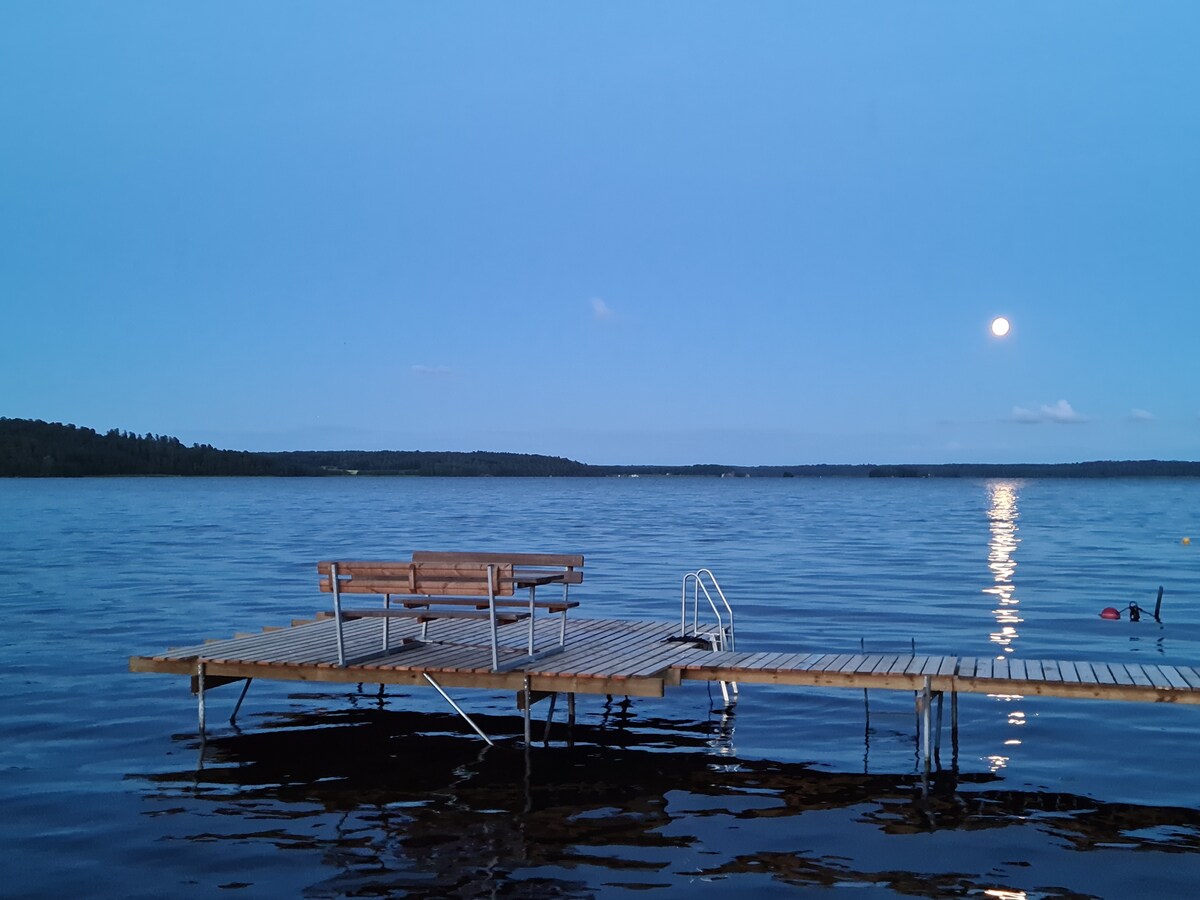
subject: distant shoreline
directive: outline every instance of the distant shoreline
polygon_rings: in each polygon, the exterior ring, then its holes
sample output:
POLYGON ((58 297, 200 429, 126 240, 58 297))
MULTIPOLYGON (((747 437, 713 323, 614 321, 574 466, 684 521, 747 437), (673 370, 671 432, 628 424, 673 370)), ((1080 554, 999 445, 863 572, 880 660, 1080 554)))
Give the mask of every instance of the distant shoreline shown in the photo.
POLYGON ((0 477, 204 476, 361 477, 729 477, 788 478, 838 477, 861 478, 1071 478, 1200 477, 1200 461, 1131 460, 1064 463, 834 464, 810 464, 790 466, 745 466, 721 464, 697 464, 680 466, 594 465, 546 455, 477 451, 283 451, 261 452, 223 450, 207 445, 184 446, 177 438, 149 434, 141 436, 114 429, 102 435, 91 429, 42 421, 0 417, 0 477))

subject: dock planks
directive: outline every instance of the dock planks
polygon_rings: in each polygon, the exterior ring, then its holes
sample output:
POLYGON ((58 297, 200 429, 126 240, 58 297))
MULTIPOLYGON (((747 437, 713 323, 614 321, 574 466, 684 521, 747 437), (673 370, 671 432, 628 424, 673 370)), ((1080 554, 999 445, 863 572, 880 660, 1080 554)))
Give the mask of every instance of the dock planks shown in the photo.
MULTIPOLYGON (((524 656, 528 632, 524 624, 501 628, 500 671, 491 671, 490 640, 486 623, 460 620, 433 623, 424 642, 417 623, 401 619, 389 623, 389 648, 382 648, 380 620, 363 619, 344 624, 348 666, 336 666, 335 622, 325 618, 172 650, 157 655, 131 657, 130 670, 195 676, 201 664, 212 685, 248 677, 284 680, 414 684, 428 674, 447 686, 519 691, 527 682, 536 691, 662 696, 666 686, 692 680, 845 688, 920 690, 928 680, 932 691, 1048 696, 1130 701, 1200 704, 1200 670, 1180 665, 967 657, 887 653, 755 652, 712 652, 668 639, 677 633, 677 624, 648 620, 574 619, 569 626, 565 651, 506 668, 524 656)), ((547 620, 536 624, 538 645, 556 643, 558 622, 547 620)))

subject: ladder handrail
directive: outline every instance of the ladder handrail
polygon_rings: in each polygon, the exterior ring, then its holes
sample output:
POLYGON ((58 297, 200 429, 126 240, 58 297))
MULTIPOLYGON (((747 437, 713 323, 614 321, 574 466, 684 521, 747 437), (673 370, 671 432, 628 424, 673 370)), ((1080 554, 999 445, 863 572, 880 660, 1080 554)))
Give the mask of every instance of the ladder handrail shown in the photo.
POLYGON ((699 595, 702 590, 716 620, 717 632, 721 637, 724 645, 724 636, 728 635, 728 646, 721 649, 735 650, 734 612, 718 582, 711 570, 705 567, 683 575, 681 590, 681 636, 686 636, 686 611, 688 582, 692 581, 693 595, 693 633, 698 633, 698 605, 699 595), (705 575, 725 608, 729 623, 727 631, 721 613, 704 579, 705 575))

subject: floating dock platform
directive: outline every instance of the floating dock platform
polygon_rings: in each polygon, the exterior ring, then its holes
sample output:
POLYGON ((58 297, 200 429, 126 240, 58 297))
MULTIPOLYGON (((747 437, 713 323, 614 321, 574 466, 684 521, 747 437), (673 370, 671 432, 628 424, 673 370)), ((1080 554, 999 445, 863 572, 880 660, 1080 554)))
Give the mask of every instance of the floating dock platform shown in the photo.
MULTIPOLYGON (((658 697, 686 680, 845 688, 907 690, 952 693, 1015 694, 1103 700, 1200 704, 1200 671, 1191 666, 874 653, 798 652, 720 652, 696 647, 694 642, 680 639, 679 622, 579 618, 572 620, 564 651, 526 662, 525 631, 519 625, 501 628, 500 667, 494 670, 487 624, 474 621, 439 621, 425 641, 419 639, 421 625, 411 621, 392 622, 388 650, 380 650, 380 622, 364 619, 344 625, 346 664, 339 667, 333 618, 320 618, 255 633, 130 659, 130 671, 191 676, 194 690, 252 678, 307 682, 414 684, 433 679, 445 687, 479 689, 658 697)), ((549 620, 537 622, 540 642, 555 639, 559 625, 549 620)))

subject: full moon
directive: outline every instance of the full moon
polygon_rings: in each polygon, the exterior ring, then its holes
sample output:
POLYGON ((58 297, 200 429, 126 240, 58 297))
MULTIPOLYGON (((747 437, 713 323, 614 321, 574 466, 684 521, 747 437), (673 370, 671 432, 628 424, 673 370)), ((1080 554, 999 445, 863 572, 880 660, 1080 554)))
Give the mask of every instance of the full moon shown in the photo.
POLYGON ((994 336, 1001 337, 1007 335, 1010 329, 1010 324, 1007 318, 1002 316, 994 319, 991 324, 991 331, 994 336))

